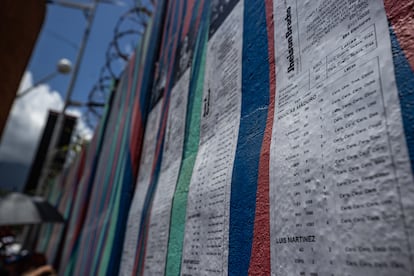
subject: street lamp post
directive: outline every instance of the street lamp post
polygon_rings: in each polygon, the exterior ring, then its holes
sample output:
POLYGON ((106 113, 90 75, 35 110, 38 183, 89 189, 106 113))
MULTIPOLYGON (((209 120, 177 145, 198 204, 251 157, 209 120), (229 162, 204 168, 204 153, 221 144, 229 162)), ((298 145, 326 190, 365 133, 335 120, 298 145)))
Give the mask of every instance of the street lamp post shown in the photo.
POLYGON ((73 73, 67 90, 63 107, 62 111, 58 115, 51 139, 48 149, 46 158, 39 181, 37 186, 36 193, 37 195, 41 195, 44 193, 49 175, 49 171, 55 155, 56 153, 56 148, 59 138, 60 134, 62 131, 65 114, 66 110, 70 104, 70 100, 77 80, 80 67, 81 63, 89 37, 93 21, 95 16, 96 10, 99 0, 94 0, 90 6, 84 7, 79 7, 82 9, 86 9, 88 12, 87 20, 87 24, 84 32, 76 59, 73 69, 73 73))

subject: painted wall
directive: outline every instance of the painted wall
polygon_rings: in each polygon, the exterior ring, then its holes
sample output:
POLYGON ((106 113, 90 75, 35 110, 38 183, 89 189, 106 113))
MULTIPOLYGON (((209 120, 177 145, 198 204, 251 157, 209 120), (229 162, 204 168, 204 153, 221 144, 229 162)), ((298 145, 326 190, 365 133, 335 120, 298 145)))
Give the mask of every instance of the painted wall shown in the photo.
POLYGON ((156 10, 145 37, 130 62, 107 110, 107 114, 85 155, 86 159, 71 215, 62 258, 61 273, 69 275, 396 275, 412 275, 414 270, 412 254, 414 217, 413 158, 414 154, 413 131, 414 52, 413 45, 413 4, 409 1, 341 1, 323 0, 310 2, 255 0, 206 1, 155 1, 156 10))

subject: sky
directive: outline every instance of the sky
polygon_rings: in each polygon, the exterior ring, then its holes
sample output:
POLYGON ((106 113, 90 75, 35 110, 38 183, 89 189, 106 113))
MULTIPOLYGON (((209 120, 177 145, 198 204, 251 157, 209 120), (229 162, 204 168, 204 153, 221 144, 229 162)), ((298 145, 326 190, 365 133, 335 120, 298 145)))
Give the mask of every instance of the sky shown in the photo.
MULTIPOLYGON (((38 86, 25 96, 15 100, 0 144, 0 162, 17 163, 24 166, 29 167, 32 161, 46 121, 49 109, 59 110, 63 105, 63 98, 65 97, 70 79, 70 75, 59 75, 47 82, 38 86)), ((74 63, 86 23, 86 19, 82 11, 63 7, 50 3, 46 7, 46 17, 31 58, 20 85, 19 91, 24 90, 55 70, 57 62, 62 58, 68 59, 74 63)), ((134 5, 135 0, 118 0, 118 5, 103 3, 99 4, 88 42, 81 65, 78 78, 72 95, 72 100, 86 102, 89 93, 98 79, 101 68, 105 62, 105 55, 108 45, 113 38, 115 25, 119 17, 134 5)), ((76 130, 87 139, 92 136, 93 130, 88 128, 82 116, 76 130)), ((3 178, 11 182, 10 177, 5 175, 5 171, 0 171, 0 188, 8 183, 2 183, 3 178)), ((84 110, 69 108, 68 113, 80 116, 84 110)), ((15 187, 20 187, 23 183, 13 183, 15 187)), ((125 45, 125 48, 133 49, 132 45, 125 45)), ((89 0, 77 0, 86 4, 89 0)), ((119 66, 124 66, 120 62, 119 66)), ((22 182, 21 178, 17 181, 22 182)))

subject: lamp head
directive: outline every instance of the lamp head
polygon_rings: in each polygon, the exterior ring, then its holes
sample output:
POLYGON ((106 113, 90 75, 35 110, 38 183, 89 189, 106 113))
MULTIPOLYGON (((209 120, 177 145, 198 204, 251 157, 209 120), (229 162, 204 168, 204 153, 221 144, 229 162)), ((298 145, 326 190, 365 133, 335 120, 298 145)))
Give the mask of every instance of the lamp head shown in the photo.
POLYGON ((62 74, 66 74, 70 73, 72 69, 72 65, 70 61, 67 59, 64 58, 60 60, 59 61, 57 65, 57 71, 62 74))

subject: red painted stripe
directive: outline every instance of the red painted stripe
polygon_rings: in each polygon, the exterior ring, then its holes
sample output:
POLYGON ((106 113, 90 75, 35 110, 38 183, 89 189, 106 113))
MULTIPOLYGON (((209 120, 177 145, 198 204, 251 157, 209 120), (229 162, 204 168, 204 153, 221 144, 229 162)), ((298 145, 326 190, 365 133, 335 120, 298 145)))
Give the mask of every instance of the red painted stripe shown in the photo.
POLYGON ((384 4, 388 19, 391 23, 396 34, 400 45, 403 50, 412 70, 414 70, 414 9, 414 0, 385 0, 384 4))
POLYGON ((187 5, 184 17, 184 22, 180 40, 182 40, 189 31, 193 12, 193 8, 195 4, 195 1, 191 0, 189 1, 187 1, 187 5))
POLYGON ((139 161, 141 156, 142 142, 144 131, 142 123, 142 110, 140 110, 140 104, 141 104, 140 100, 142 91, 141 89, 142 81, 144 70, 143 64, 145 64, 145 57, 141 57, 140 64, 138 64, 138 72, 137 70, 138 78, 136 88, 132 118, 132 126, 130 138, 130 147, 133 179, 137 179, 138 173, 139 161))
MULTIPOLYGON (((142 69, 141 65, 142 57, 139 64, 136 66, 136 70, 133 70, 132 78, 137 78, 137 84, 136 84, 131 117, 131 122, 129 142, 129 146, 131 159, 133 179, 136 179, 137 170, 138 166, 140 152, 136 151, 139 149, 140 151, 140 139, 139 137, 142 131, 141 120, 141 116, 139 106, 140 101, 139 101, 141 93, 140 84, 142 76, 142 69)), ((135 59, 135 53, 134 55, 134 61, 135 59)), ((135 61, 133 64, 135 65, 135 61)))
POLYGON ((133 109, 132 118, 133 118, 131 134, 130 139, 130 147, 131 159, 132 167, 133 179, 136 179, 138 171, 139 162, 141 154, 143 130, 142 121, 141 111, 139 107, 140 103, 140 93, 138 93, 136 97, 133 109))
POLYGON ((265 0, 266 8, 266 15, 268 38, 269 66, 269 71, 270 89, 269 93, 270 99, 268 111, 268 115, 259 164, 259 168, 258 183, 256 199, 256 207, 254 229, 254 233, 249 271, 249 275, 270 275, 271 271, 270 256, 270 221, 269 198, 269 172, 270 150, 273 120, 274 115, 275 93, 276 86, 275 71, 274 29, 273 16, 273 1, 269 0, 265 0))

